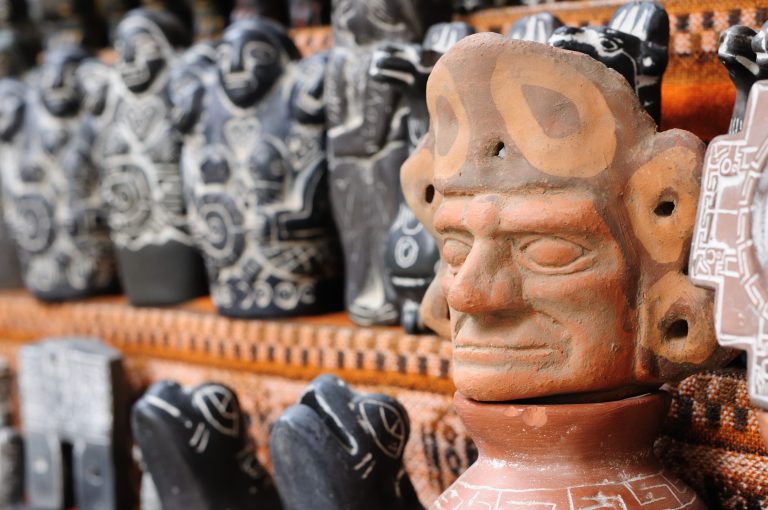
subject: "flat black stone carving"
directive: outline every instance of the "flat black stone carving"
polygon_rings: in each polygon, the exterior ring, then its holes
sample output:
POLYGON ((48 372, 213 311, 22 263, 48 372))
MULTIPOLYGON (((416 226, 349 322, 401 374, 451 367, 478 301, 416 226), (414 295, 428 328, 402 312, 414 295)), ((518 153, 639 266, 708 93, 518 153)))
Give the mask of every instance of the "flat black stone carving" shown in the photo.
POLYGON ((175 48, 187 45, 190 40, 189 34, 181 24, 168 13, 137 9, 129 12, 118 26, 115 42, 118 59, 111 85, 115 103, 111 120, 105 126, 104 139, 101 144, 102 193, 109 206, 108 217, 112 239, 116 246, 121 277, 127 296, 132 304, 141 306, 172 305, 207 293, 207 284, 202 259, 194 246, 188 227, 179 165, 182 139, 172 123, 169 83, 170 71, 177 57, 175 48))
MULTIPOLYGON (((429 28, 422 44, 385 43, 377 48, 372 57, 370 74, 375 80, 391 84, 401 91, 409 111, 407 121, 409 153, 413 153, 416 146, 429 127, 429 115, 426 105, 426 82, 435 63, 454 43, 475 32, 472 27, 462 22, 436 23, 429 28)), ((435 269, 440 257, 439 251, 432 237, 418 220, 400 195, 400 204, 397 216, 389 230, 385 256, 385 265, 388 282, 394 290, 398 301, 401 324, 408 333, 418 333, 427 331, 420 318, 419 309, 420 303, 435 274, 435 269)))
POLYGON ((552 35, 556 30, 564 25, 562 21, 557 17, 547 12, 543 12, 537 14, 523 17, 516 21, 511 27, 507 33, 507 37, 511 39, 531 41, 546 44, 552 35))
POLYGON ((344 251, 346 276, 345 289, 346 306, 353 321, 362 325, 397 323, 399 316, 399 306, 395 291, 386 275, 385 254, 389 230, 397 215, 400 201, 399 170, 408 154, 408 107, 399 88, 385 81, 377 80, 367 74, 375 49, 382 43, 405 44, 422 41, 429 26, 450 19, 452 5, 446 0, 389 0, 380 2, 339 1, 334 6, 332 17, 334 43, 326 74, 326 100, 329 122, 328 144, 331 197, 344 251))
POLYGON ((77 76, 77 69, 87 58, 87 54, 78 46, 63 46, 47 52, 42 68, 29 79, 30 88, 19 82, 7 81, 3 83, 2 108, 6 126, 1 137, 4 169, 3 186, 6 219, 18 247, 26 286, 37 298, 54 301, 72 299, 116 291, 118 287, 113 250, 105 222, 105 207, 98 187, 98 170, 93 161, 90 140, 81 129, 84 115, 82 92, 77 76))
POLYGON ((280 506, 277 493, 270 477, 255 457, 253 446, 247 434, 247 426, 236 395, 229 387, 215 383, 207 383, 188 390, 171 381, 162 381, 152 385, 133 407, 131 422, 135 441, 140 449, 143 462, 152 478, 163 510, 206 510, 217 509, 240 510, 278 510, 280 506))
POLYGON ((262 17, 238 21, 227 29, 217 46, 218 64, 214 68, 205 59, 190 57, 191 63, 178 73, 178 85, 174 84, 177 124, 186 131, 182 162, 191 230, 206 261, 213 301, 221 314, 238 317, 266 317, 308 315, 342 308, 341 256, 328 196, 324 116, 322 97, 326 54, 320 54, 297 62, 298 52, 283 27, 262 17), (199 116, 198 122, 190 124, 190 120, 199 116))
POLYGON ((764 30, 757 32, 749 27, 741 25, 735 25, 722 32, 719 39, 718 56, 721 62, 727 69, 731 80, 734 84, 736 89, 736 97, 728 131, 729 135, 741 132, 748 96, 752 86, 757 81, 768 78, 768 67, 766 60, 765 35, 764 30))
POLYGON ((603 27, 562 27, 556 30, 549 42, 552 46, 581 52, 587 54, 623 75, 635 90, 644 108, 653 117, 657 124, 661 124, 661 81, 668 62, 669 26, 669 18, 662 5, 649 1, 633 1, 618 7, 607 26, 603 27))
POLYGON ((43 341, 23 347, 19 355, 19 386, 22 424, 25 444, 25 484, 28 504, 33 508, 57 510, 74 506, 84 510, 133 509, 127 470, 130 461, 126 439, 128 431, 128 402, 127 387, 120 353, 94 339, 76 338, 62 338, 43 341))
POLYGON ((410 433, 407 412, 395 399, 379 394, 364 394, 353 391, 340 379, 331 375, 323 375, 313 381, 302 396, 298 404, 289 408, 273 426, 270 437, 270 452, 276 482, 284 510, 334 510, 343 509, 388 510, 392 509, 407 510, 422 508, 402 463, 403 453, 410 433))

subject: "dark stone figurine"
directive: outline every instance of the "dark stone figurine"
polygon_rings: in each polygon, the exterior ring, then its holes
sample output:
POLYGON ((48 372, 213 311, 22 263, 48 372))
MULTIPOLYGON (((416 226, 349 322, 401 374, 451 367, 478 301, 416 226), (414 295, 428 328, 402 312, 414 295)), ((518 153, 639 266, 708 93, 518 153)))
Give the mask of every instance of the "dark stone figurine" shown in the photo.
MULTIPOLYGON (((429 116, 426 103, 426 82, 437 59, 458 41, 475 32, 472 27, 462 22, 436 23, 429 28, 422 44, 384 43, 373 53, 370 74, 375 80, 393 85, 401 91, 408 109, 407 129, 409 144, 409 153, 413 153, 416 146, 429 127, 429 116)), ((429 331, 421 321, 419 310, 420 303, 435 274, 435 269, 440 257, 439 251, 431 235, 416 218, 401 196, 397 215, 389 230, 385 256, 385 266, 389 283, 395 292, 399 303, 401 324, 408 333, 417 333, 429 331)))
POLYGON ((511 39, 532 41, 546 44, 552 35, 556 30, 564 25, 562 21, 557 17, 547 12, 543 12, 537 14, 523 17, 516 21, 507 33, 507 37, 511 39))
POLYGON ((270 452, 276 482, 284 510, 392 510, 414 510, 422 508, 409 478, 403 467, 403 453, 410 433, 408 416, 404 408, 395 399, 379 394, 364 394, 353 391, 341 380, 331 375, 323 375, 314 380, 302 396, 298 404, 288 409, 273 426, 270 437, 270 452))
POLYGON ((21 436, 12 425, 11 407, 12 389, 12 375, 10 367, 6 359, 0 357, 0 508, 9 508, 12 504, 20 502, 23 494, 23 444, 21 436))
POLYGON ((668 62, 669 26, 669 17, 661 5, 651 1, 635 1, 623 5, 616 10, 608 25, 604 27, 560 27, 551 37, 549 43, 556 47, 581 52, 587 54, 623 75, 635 90, 643 106, 659 126, 661 122, 661 81, 668 62))
POLYGON ((386 274, 385 253, 389 230, 397 215, 400 201, 399 170, 409 151, 407 122, 408 108, 399 87, 368 76, 374 50, 382 43, 406 44, 420 42, 431 24, 449 20, 451 13, 450 1, 444 0, 391 0, 379 2, 336 0, 333 5, 332 20, 335 46, 332 50, 326 73, 325 99, 328 111, 329 125, 328 143, 331 198, 344 249, 346 278, 345 289, 346 306, 353 321, 362 325, 397 323, 399 314, 398 298, 386 274))
POLYGON ((763 30, 759 34, 754 30, 744 25, 735 25, 720 34, 718 53, 721 63, 725 66, 736 89, 736 97, 728 130, 728 134, 736 134, 742 130, 748 96, 754 82, 768 78, 768 66, 765 61, 766 52, 763 47, 765 39, 763 30), (763 56, 758 62, 758 53, 763 56))
POLYGON ((280 510, 278 495, 270 477, 255 457, 253 446, 247 434, 246 421, 241 411, 236 394, 229 387, 209 382, 188 390, 171 381, 162 381, 152 385, 133 407, 131 419, 133 434, 163 510, 208 510, 215 509, 238 510, 280 510))
POLYGON ((227 29, 217 47, 219 64, 207 74, 205 62, 192 62, 179 79, 188 84, 171 87, 178 92, 176 116, 187 130, 182 160, 190 226, 207 264, 213 300, 221 314, 239 317, 266 317, 303 315, 341 309, 341 257, 328 197, 322 93, 326 57, 323 53, 297 62, 298 52, 283 27, 262 17, 238 21, 227 29), (203 111, 196 126, 188 124, 195 111, 203 111), (201 110, 193 107, 201 101, 206 106, 201 110))
POLYGON ((25 95, 17 89, 2 99, 9 113, 2 113, 10 123, 6 132, 13 146, 5 148, 13 153, 4 160, 3 181, 7 222, 18 245, 26 287, 38 298, 51 301, 65 300, 116 291, 118 287, 113 251, 105 221, 105 205, 99 192, 98 171, 92 159, 92 147, 81 129, 84 114, 82 89, 77 79, 77 69, 87 58, 86 53, 78 46, 64 46, 47 52, 42 68, 30 80, 31 86, 25 95), (19 128, 23 130, 15 139, 12 132, 19 128))
POLYGON ((75 506, 82 510, 133 509, 127 469, 130 461, 126 438, 128 433, 128 403, 127 384, 119 352, 95 340, 82 338, 66 338, 45 341, 23 347, 19 355, 19 389, 22 425, 24 433, 25 481, 28 504, 33 508, 56 510, 75 506))
POLYGON ((116 102, 113 119, 107 125, 101 150, 102 192, 109 206, 109 222, 112 238, 116 246, 120 271, 125 290, 131 303, 142 306, 171 305, 205 294, 207 287, 202 259, 194 247, 187 223, 179 163, 182 145, 181 136, 172 125, 169 78, 171 68, 177 57, 175 48, 189 44, 190 35, 171 14, 140 9, 129 12, 118 26, 115 45, 118 54, 117 73, 112 82, 116 102))

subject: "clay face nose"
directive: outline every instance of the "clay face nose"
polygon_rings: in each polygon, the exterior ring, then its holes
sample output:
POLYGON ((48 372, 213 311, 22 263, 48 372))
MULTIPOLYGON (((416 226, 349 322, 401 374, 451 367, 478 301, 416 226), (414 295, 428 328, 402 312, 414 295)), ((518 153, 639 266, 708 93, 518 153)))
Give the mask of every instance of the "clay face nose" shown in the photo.
MULTIPOLYGON (((509 247, 494 240, 475 240, 471 247, 466 248, 466 258, 458 268, 449 270, 444 279, 444 289, 449 306, 459 312, 472 314, 516 311, 524 306, 521 290, 521 275, 519 267, 505 252, 509 253, 509 247)), ((455 241, 447 240, 446 245, 448 255, 453 257, 452 250, 457 251, 457 256, 461 258, 462 247, 448 245, 455 241)))

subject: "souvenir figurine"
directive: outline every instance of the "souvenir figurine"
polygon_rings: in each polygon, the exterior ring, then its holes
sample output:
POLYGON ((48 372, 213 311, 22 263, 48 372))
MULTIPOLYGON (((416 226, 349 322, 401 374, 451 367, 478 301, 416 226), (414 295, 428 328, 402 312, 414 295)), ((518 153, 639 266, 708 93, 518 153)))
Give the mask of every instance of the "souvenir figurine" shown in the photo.
POLYGON ((188 227, 179 165, 182 142, 181 135, 173 128, 169 95, 169 75, 177 56, 175 48, 189 45, 190 36, 181 24, 168 13, 138 9, 129 12, 118 26, 115 42, 118 59, 110 93, 117 95, 113 119, 107 124, 101 149, 102 193, 109 206, 108 217, 111 235, 116 247, 120 272, 126 293, 132 304, 142 306, 171 305, 202 295, 207 292, 203 261, 194 246, 188 227))
POLYGON ((328 144, 331 198, 345 256, 345 295, 346 305, 352 320, 361 325, 397 323, 399 312, 395 291, 386 276, 385 253, 389 230, 398 213, 399 169, 408 154, 407 131, 408 108, 398 88, 386 82, 376 80, 367 74, 374 50, 382 43, 414 43, 422 40, 429 26, 450 19, 450 2, 442 0, 363 2, 336 0, 333 5, 332 20, 334 43, 326 73, 325 96, 329 121, 328 144))
MULTIPOLYGON (((747 351, 747 384, 750 401, 757 407, 756 417, 762 433, 768 444, 768 344, 766 340, 764 322, 768 315, 765 304, 768 299, 768 288, 763 279, 768 262, 768 239, 766 235, 766 213, 768 205, 765 144, 768 139, 768 124, 765 119, 768 108, 768 81, 759 81, 752 86, 744 110, 743 127, 737 132, 715 138, 708 147, 704 163, 701 193, 690 259, 690 277, 697 284, 714 290, 716 294, 714 320, 718 341, 723 346, 747 351)), ((735 37, 732 32, 725 41, 735 37)))
POLYGON ((718 55, 721 62, 727 69, 731 80, 734 84, 736 89, 736 96, 728 132, 730 134, 735 134, 741 131, 745 114, 746 103, 752 85, 757 81, 768 78, 768 55, 765 45, 765 26, 759 33, 746 26, 736 25, 721 33, 719 42, 718 55))
POLYGON ((669 17, 661 5, 652 1, 642 1, 634 0, 617 8, 607 27, 562 27, 556 30, 548 42, 555 47, 586 53, 624 76, 636 92, 643 106, 659 126, 661 122, 661 82, 668 63, 669 25, 669 17))
POLYGON ((23 490, 23 446, 20 434, 13 427, 11 421, 11 410, 12 376, 9 364, 6 359, 0 359, 0 508, 8 508, 13 504, 21 501, 23 490))
POLYGON ((221 314, 239 317, 266 317, 303 315, 341 308, 341 259, 329 204, 326 171, 324 114, 322 96, 326 56, 321 54, 297 62, 298 53, 283 27, 265 18, 252 18, 231 24, 217 45, 218 57, 213 79, 205 80, 205 64, 193 64, 200 70, 197 78, 181 76, 189 85, 174 87, 179 93, 179 119, 188 119, 196 109, 192 106, 202 100, 206 104, 198 123, 185 138, 182 160, 190 226, 208 267, 212 298, 221 314), (205 99, 199 97, 203 83, 205 99))
POLYGON ((27 92, 21 83, 6 82, 3 100, 7 127, 2 150, 8 155, 4 160, 3 189, 6 219, 18 247, 26 287, 39 299, 54 301, 73 299, 116 291, 118 287, 113 251, 105 221, 105 206, 99 192, 98 171, 94 164, 89 140, 81 130, 84 113, 82 90, 77 79, 77 69, 87 58, 87 54, 78 46, 62 46, 47 52, 42 68, 30 81, 32 86, 27 92), (23 129, 22 133, 13 136, 17 129, 23 129))
POLYGON ((288 409, 273 426, 270 437, 270 453, 283 510, 335 510, 339 509, 400 510, 416 510, 422 508, 409 478, 402 468, 402 455, 410 433, 408 417, 404 409, 395 399, 379 394, 364 394, 353 391, 341 380, 331 375, 323 375, 312 382, 302 396, 298 404, 288 409))
MULTIPOLYGON (((407 124, 409 154, 413 152, 418 143, 428 129, 429 121, 425 97, 427 79, 437 59, 454 44, 475 31, 468 24, 461 22, 436 23, 428 29, 423 44, 385 43, 374 52, 370 70, 371 76, 378 81, 390 83, 399 88, 409 109, 407 124)), ((436 266, 439 260, 439 253, 433 239, 413 214, 401 196, 398 213, 389 231, 385 259, 388 280, 399 300, 401 324, 408 333, 427 332, 419 315, 419 305, 434 276, 436 266)))
POLYGON ((557 17, 547 12, 543 12, 534 15, 526 16, 516 21, 512 26, 507 33, 507 37, 511 39, 532 41, 546 44, 554 32, 559 28, 563 26, 563 22, 557 17))
POLYGON ((128 431, 128 403, 127 386, 119 353, 96 340, 83 338, 63 338, 48 340, 24 346, 19 355, 19 388, 24 445, 25 484, 28 504, 34 508, 58 510, 75 506, 83 510, 133 509, 127 470, 130 462, 126 438, 128 431))
POLYGON ((152 385, 133 407, 132 414, 133 434, 163 510, 203 510, 216 509, 239 510, 280 510, 279 500, 270 476, 259 463, 247 434, 247 426, 235 393, 228 387, 214 383, 207 383, 188 390, 171 381, 162 381, 152 385))

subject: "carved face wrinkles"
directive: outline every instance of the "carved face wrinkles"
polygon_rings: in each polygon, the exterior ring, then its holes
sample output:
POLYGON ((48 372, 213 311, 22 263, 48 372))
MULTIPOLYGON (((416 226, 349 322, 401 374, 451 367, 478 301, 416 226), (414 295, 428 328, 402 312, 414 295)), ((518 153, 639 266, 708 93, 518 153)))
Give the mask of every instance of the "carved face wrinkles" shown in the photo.
POLYGON ((271 88, 282 72, 282 67, 280 50, 264 35, 254 30, 235 30, 227 33, 218 48, 218 57, 219 78, 228 97, 238 106, 246 107, 251 105, 263 97, 271 88))
POLYGON ((456 385, 492 401, 501 396, 497 388, 525 384, 527 393, 573 393, 612 387, 621 383, 624 374, 630 371, 633 363, 632 334, 624 329, 624 318, 630 311, 626 298, 628 273, 620 247, 595 209, 594 198, 587 193, 566 192, 558 195, 527 190, 521 193, 485 194, 474 196, 446 196, 435 214, 434 227, 443 239, 443 259, 448 268, 441 284, 451 310, 451 324, 454 340, 454 367, 456 385))
POLYGON ((403 193, 416 216, 432 231, 443 251, 438 290, 431 289, 421 308, 432 328, 451 335, 454 345, 454 380, 459 391, 474 400, 497 401, 556 396, 585 399, 613 398, 686 376, 694 367, 717 366, 729 357, 716 347, 711 317, 711 295, 694 287, 683 274, 692 233, 703 149, 701 142, 687 132, 672 131, 659 134, 624 78, 589 57, 535 43, 510 41, 493 34, 475 34, 456 44, 437 64, 429 80, 427 96, 431 120, 429 132, 402 170, 403 193), (429 311, 441 309, 438 299, 448 304, 450 327, 429 311))
POLYGON ((121 30, 115 42, 115 46, 118 56, 117 68, 125 84, 131 92, 138 93, 145 92, 167 66, 167 57, 164 53, 164 46, 167 46, 167 42, 160 39, 160 35, 148 27, 143 27, 138 19, 122 30, 121 30))

